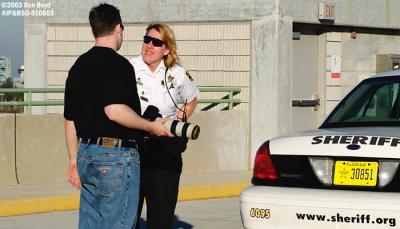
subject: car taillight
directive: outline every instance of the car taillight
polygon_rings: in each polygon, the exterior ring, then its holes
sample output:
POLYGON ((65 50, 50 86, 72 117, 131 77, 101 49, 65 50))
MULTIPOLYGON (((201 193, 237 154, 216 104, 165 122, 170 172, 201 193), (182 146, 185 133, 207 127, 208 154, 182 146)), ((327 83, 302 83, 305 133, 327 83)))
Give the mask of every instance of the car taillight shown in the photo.
POLYGON ((273 165, 270 155, 269 145, 269 141, 268 141, 261 145, 256 154, 254 165, 253 174, 253 176, 262 179, 269 179, 274 180, 278 179, 278 175, 273 165))
POLYGON ((309 161, 314 172, 320 182, 325 185, 330 186, 332 185, 333 174, 334 160, 330 158, 324 157, 309 157, 309 161))
POLYGON ((379 171, 378 175, 379 179, 378 178, 379 184, 378 182, 379 187, 384 187, 390 183, 396 173, 399 166, 399 161, 381 160, 379 160, 379 167, 378 171, 379 171))

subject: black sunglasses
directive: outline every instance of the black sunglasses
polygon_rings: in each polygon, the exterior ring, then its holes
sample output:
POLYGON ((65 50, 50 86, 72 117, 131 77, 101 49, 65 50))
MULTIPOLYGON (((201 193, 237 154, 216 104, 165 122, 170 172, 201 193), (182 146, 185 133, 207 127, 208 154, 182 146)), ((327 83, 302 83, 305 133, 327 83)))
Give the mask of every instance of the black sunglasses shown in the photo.
POLYGON ((150 44, 148 43, 152 42, 153 46, 157 47, 161 47, 165 44, 166 44, 165 42, 159 39, 146 35, 145 34, 143 41, 146 44, 150 44))

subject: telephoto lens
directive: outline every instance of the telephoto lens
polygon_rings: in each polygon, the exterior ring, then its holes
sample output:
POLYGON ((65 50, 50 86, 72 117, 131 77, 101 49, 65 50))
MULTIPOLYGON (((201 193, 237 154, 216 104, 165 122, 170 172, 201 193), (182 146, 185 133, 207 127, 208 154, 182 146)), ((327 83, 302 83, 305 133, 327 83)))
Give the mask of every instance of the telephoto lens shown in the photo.
POLYGON ((182 137, 194 140, 197 139, 200 133, 200 127, 197 125, 189 123, 184 122, 180 122, 176 120, 170 120, 165 123, 164 124, 165 127, 170 130, 171 133, 179 137, 182 137))
MULTIPOLYGON (((200 127, 197 125, 189 123, 184 122, 180 122, 176 120, 170 120, 166 122, 165 121, 164 125, 166 128, 170 130, 170 132, 176 136, 194 140, 197 139, 200 133, 200 127)), ((144 118, 150 121, 155 121, 157 117, 158 118, 159 118, 163 117, 159 113, 159 109, 153 105, 149 105, 146 109, 143 115, 144 118)))

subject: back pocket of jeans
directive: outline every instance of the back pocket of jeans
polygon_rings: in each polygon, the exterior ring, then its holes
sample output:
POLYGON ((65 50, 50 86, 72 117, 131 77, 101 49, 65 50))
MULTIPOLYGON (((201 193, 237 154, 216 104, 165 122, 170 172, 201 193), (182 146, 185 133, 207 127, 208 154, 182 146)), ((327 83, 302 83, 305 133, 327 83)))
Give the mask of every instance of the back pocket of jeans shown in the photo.
POLYGON ((89 175, 88 178, 89 182, 96 187, 96 188, 102 195, 109 196, 116 192, 118 192, 121 190, 122 182, 122 177, 123 169, 122 162, 118 161, 112 162, 92 162, 94 161, 88 163, 88 171, 89 175))

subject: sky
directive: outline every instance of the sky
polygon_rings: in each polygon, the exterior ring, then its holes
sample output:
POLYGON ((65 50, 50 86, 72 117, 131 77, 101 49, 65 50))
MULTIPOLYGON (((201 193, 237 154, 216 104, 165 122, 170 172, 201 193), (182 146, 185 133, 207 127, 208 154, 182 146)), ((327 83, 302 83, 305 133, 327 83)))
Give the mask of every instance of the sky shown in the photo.
MULTIPOLYGON (((23 16, 3 16, 2 17, 0 13, 0 56, 5 56, 11 58, 11 63, 12 67, 11 74, 14 78, 19 76, 17 71, 23 63, 24 59, 24 20, 23 16)), ((22 0, 14 0, 12 2, 25 2, 22 0)), ((0 3, 5 2, 9 2, 11 1, 5 0, 0 0, 0 3)), ((0 5, 0 11, 4 10, 0 5)))

